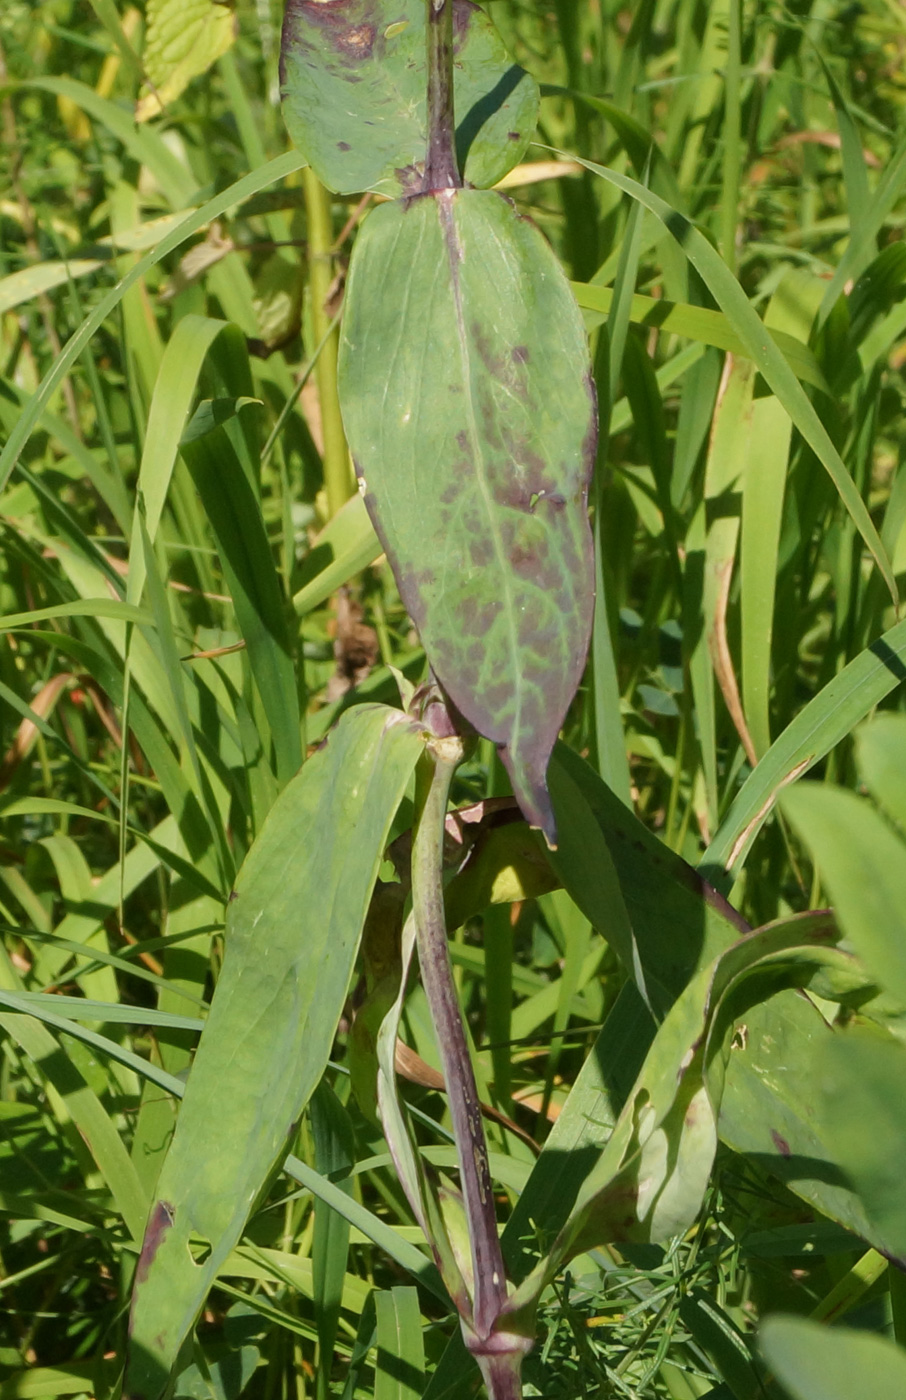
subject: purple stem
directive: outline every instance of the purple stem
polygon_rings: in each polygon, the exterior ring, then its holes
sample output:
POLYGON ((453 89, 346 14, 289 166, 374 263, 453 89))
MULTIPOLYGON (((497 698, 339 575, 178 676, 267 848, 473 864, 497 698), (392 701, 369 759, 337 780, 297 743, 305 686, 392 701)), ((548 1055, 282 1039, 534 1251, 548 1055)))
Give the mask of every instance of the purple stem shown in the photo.
POLYGON ((426 194, 437 190, 463 187, 456 158, 453 69, 453 0, 427 0, 427 118, 428 126, 427 147, 423 190, 426 194))
POLYGON ((418 815, 412 857, 412 896, 421 976, 432 1016, 446 1084, 471 1247, 474 1278, 472 1329, 479 1344, 488 1340, 508 1296, 478 1094, 449 957, 444 906, 441 857, 447 801, 452 776, 463 752, 460 738, 434 739, 424 759, 419 781, 418 815))

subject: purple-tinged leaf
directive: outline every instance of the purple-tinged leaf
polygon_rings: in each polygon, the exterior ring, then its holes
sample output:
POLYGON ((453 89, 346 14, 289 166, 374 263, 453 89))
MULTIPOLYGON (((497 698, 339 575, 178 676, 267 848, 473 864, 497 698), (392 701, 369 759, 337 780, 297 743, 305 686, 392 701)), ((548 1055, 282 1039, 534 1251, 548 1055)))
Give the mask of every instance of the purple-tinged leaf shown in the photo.
MULTIPOLYGON (((292 139, 326 186, 342 194, 372 189, 392 197, 422 188, 427 144, 427 60, 425 0, 288 0, 284 21, 281 61, 284 117, 292 139)), ((511 61, 491 19, 470 0, 454 0, 454 84, 457 156, 466 181, 481 188, 493 185, 522 159, 537 122, 539 91, 533 79, 511 61)))
POLYGON ((587 346, 579 313, 555 256, 535 227, 493 191, 449 190, 381 207, 368 217, 353 254, 341 351, 341 395, 345 423, 364 498, 438 680, 461 715, 500 748, 523 812, 554 843, 555 827, 546 784, 548 758, 584 670, 593 610, 593 559, 586 500, 598 429, 587 346))

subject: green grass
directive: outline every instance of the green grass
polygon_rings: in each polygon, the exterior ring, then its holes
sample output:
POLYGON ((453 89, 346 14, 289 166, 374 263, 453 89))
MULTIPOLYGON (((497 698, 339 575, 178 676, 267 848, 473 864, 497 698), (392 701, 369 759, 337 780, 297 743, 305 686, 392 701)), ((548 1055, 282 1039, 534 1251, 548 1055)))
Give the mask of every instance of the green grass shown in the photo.
MULTIPOLYGON (((0 17, 5 82, 0 98, 0 533, 0 1028, 0 1397, 105 1394, 116 1381, 136 1253, 184 1077, 222 960, 223 900, 280 787, 343 709, 363 698, 396 702, 391 665, 418 683, 424 655, 357 505, 335 515, 351 484, 335 406, 335 321, 359 200, 328 197, 290 152, 277 105, 278 0, 238 0, 238 42, 150 125, 132 123, 143 21, 124 5, 9 0, 0 17), (186 444, 198 400, 248 401, 217 427, 217 456, 186 444), (243 495, 230 498, 221 475, 228 454, 243 495)), ((852 730, 877 708, 902 709, 906 638, 889 590, 906 575, 903 358, 906 141, 900 9, 887 3, 780 5, 497 0, 489 7, 516 56, 545 85, 536 161, 562 150, 588 164, 511 193, 550 239, 574 283, 592 339, 604 428, 594 494, 599 603, 591 664, 565 734, 665 844, 710 876, 754 927, 828 901, 807 840, 769 805, 791 776, 858 788, 852 730)), ((420 1395, 423 1368, 444 1395, 438 1363, 455 1325, 430 1291, 408 1292, 419 1241, 378 1131, 350 1099, 343 1026, 326 1079, 353 1130, 353 1169, 311 1116, 298 1129, 296 1182, 280 1177, 212 1293, 178 1395, 420 1395), (355 1206, 348 1245, 318 1217, 316 1170, 355 1206), (394 1379, 378 1364, 374 1341, 412 1368, 394 1379), (420 1311, 425 1355, 410 1340, 420 1311)), ((724 1149, 699 1226, 666 1248, 585 1255, 546 1298, 526 1380, 537 1396, 751 1396, 764 1392, 747 1340, 770 1311, 814 1312, 865 1251, 756 1165, 724 1149)), ((609 945, 560 891, 469 921, 452 942, 482 1093, 541 1143, 627 978, 609 945)), ((902 1305, 882 1277, 848 1295, 854 1324, 904 1337, 902 1305)), ((520 1138, 490 1123, 505 1217, 534 1159, 520 1138)), ((494 751, 483 745, 455 780, 458 803, 507 790, 494 751)), ((441 1095, 408 1085, 433 1146, 448 1147, 441 1095)), ((407 1042, 435 1063, 425 1002, 417 990, 406 1005, 407 1042)))

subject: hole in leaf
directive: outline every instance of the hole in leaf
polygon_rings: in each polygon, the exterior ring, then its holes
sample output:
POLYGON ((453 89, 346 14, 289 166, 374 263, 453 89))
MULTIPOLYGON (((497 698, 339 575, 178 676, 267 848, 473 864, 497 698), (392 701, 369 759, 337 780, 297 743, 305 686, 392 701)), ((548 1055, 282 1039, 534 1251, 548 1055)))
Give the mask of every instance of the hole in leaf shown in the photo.
POLYGON ((203 1265, 209 1257, 212 1250, 212 1246, 210 1241, 196 1235, 191 1237, 188 1243, 188 1249, 194 1263, 199 1266, 203 1265))

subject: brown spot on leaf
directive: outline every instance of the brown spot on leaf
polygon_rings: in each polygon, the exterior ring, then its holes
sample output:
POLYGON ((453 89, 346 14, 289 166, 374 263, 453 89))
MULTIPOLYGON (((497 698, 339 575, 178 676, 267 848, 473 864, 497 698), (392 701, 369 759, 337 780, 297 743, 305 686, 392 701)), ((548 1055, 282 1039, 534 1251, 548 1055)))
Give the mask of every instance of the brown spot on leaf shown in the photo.
POLYGON ((137 1286, 143 1283, 146 1279, 154 1259, 166 1234, 175 1222, 175 1209, 169 1202, 158 1201, 153 1210, 146 1229, 141 1252, 136 1270, 135 1281, 137 1286))
POLYGON ((528 347, 524 345, 520 345, 513 348, 511 352, 511 357, 514 362, 519 364, 523 364, 528 362, 530 358, 530 352, 528 347))
POLYGON ((785 1158, 790 1158, 792 1154, 791 1149, 788 1143, 777 1130, 771 1130, 771 1138, 778 1153, 785 1158))
POLYGON ((349 143, 344 141, 337 141, 337 149, 343 152, 347 152, 350 151, 351 147, 349 143))

